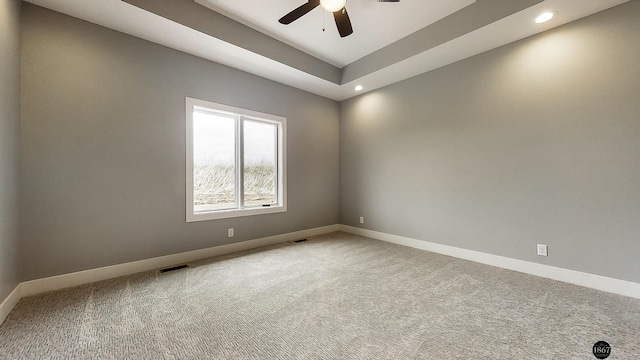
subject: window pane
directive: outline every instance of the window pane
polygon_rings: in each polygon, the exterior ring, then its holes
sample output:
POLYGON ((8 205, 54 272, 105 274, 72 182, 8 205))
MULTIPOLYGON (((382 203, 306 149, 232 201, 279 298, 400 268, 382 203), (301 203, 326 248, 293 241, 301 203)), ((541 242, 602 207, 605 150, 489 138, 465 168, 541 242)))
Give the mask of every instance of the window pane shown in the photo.
POLYGON ((193 119, 194 177, 194 212, 200 212, 236 208, 236 190, 235 177, 236 127, 234 118, 199 112, 195 111, 193 119))
POLYGON ((246 207, 257 206, 261 206, 269 204, 277 204, 277 184, 276 180, 277 174, 277 125, 271 123, 246 120, 244 122, 244 203, 246 207))

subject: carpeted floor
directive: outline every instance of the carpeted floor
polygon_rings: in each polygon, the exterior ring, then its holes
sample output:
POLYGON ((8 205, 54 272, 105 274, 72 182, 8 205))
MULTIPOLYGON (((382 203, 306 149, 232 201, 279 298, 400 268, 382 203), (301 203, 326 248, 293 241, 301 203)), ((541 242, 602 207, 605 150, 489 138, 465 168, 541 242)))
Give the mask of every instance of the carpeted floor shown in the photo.
POLYGON ((23 299, 0 328, 0 359, 382 359, 594 359, 591 346, 599 340, 607 341, 612 347, 611 359, 640 359, 640 300, 619 296, 343 233, 315 237, 303 243, 288 243, 192 263, 190 268, 168 273, 149 272, 23 299))

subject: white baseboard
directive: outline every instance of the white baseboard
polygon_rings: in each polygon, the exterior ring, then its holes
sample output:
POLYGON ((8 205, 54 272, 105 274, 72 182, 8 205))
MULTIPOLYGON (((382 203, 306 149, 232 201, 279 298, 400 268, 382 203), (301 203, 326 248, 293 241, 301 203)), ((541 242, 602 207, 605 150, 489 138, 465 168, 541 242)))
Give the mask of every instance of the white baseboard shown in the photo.
POLYGON ((19 286, 19 290, 13 298, 9 297, 3 303, 0 315, 4 312, 6 303, 7 315, 21 297, 26 297, 48 292, 95 282, 156 269, 231 253, 260 247, 327 233, 339 231, 340 226, 336 224, 262 238, 224 245, 192 251, 104 267, 66 274, 23 282, 19 286))
POLYGON ((12 310, 17 304, 22 297, 21 290, 21 286, 19 283, 16 287, 0 305, 0 326, 4 322, 7 317, 12 310))
POLYGON ((326 226, 230 244, 110 266, 56 276, 20 283, 0 305, 0 325, 2 323, 21 298, 48 292, 151 270, 178 264, 289 241, 338 231, 342 231, 383 241, 477 262, 595 289, 640 299, 640 284, 632 282, 561 268, 520 260, 424 241, 345 225, 344 225, 326 226))
POLYGON ((626 296, 640 299, 640 284, 628 281, 546 265, 460 248, 374 231, 345 225, 341 225, 339 229, 346 232, 387 242, 419 249, 454 257, 494 266, 577 285, 626 296))

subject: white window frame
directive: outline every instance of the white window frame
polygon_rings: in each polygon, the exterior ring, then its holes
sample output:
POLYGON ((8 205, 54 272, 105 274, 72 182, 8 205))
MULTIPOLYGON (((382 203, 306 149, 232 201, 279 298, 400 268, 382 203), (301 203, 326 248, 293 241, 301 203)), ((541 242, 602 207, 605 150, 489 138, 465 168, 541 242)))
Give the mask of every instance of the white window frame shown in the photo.
POLYGON ((286 118, 278 116, 192 98, 186 97, 186 222, 191 222, 248 216, 287 212, 287 183, 286 128, 286 118), (194 174, 193 157, 194 153, 193 144, 193 113, 196 108, 203 108, 215 113, 230 115, 237 117, 236 124, 239 128, 236 132, 236 180, 241 179, 236 184, 236 201, 239 207, 238 209, 215 210, 204 212, 194 212, 194 174), (243 174, 243 165, 244 157, 242 144, 244 140, 241 123, 245 120, 252 120, 276 124, 278 129, 277 144, 277 171, 278 175, 277 184, 277 197, 278 203, 265 207, 244 207, 243 174))

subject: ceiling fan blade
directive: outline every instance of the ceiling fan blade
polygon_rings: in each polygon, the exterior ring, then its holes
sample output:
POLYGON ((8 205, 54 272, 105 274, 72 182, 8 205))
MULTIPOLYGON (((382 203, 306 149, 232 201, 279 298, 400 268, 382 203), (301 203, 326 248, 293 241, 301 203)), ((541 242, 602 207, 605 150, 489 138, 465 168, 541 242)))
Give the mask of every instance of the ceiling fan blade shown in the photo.
POLYGON ((337 11, 333 13, 334 17, 339 33, 341 37, 345 37, 353 33, 352 25, 347 12, 346 7, 341 10, 337 11))
POLYGON ((320 0, 310 0, 305 4, 304 4, 282 17, 279 21, 282 24, 289 24, 298 19, 312 10, 316 7, 320 5, 320 0))

